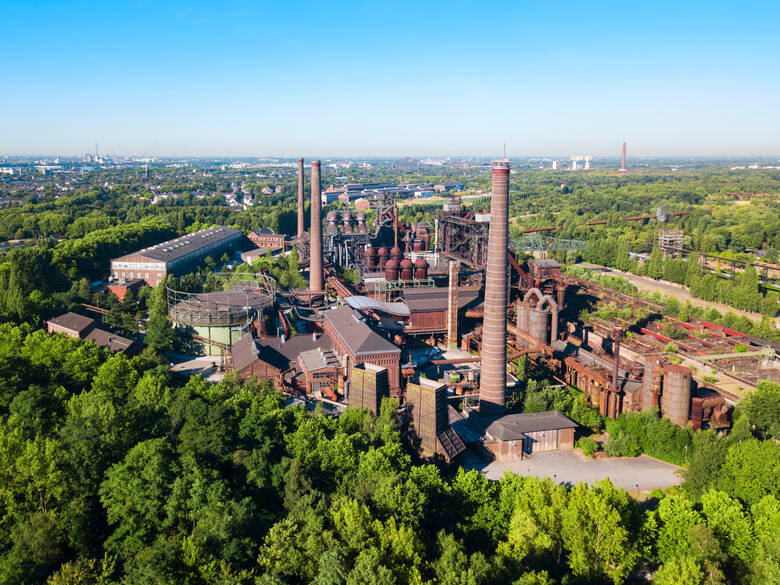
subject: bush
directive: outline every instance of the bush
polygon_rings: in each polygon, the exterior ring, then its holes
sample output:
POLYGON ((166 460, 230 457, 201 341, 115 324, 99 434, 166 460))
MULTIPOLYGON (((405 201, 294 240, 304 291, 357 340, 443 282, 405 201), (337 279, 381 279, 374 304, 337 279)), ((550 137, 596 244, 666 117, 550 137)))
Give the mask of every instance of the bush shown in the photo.
POLYGON ((605 447, 606 454, 611 457, 634 457, 639 455, 643 451, 635 438, 622 432, 618 432, 616 436, 611 436, 605 447))
POLYGON ((590 457, 594 457, 599 447, 598 443, 590 437, 581 437, 577 443, 577 447, 581 449, 584 455, 590 457))
POLYGON ((676 343, 671 342, 665 346, 664 351, 666 353, 673 353, 678 352, 679 348, 676 343))

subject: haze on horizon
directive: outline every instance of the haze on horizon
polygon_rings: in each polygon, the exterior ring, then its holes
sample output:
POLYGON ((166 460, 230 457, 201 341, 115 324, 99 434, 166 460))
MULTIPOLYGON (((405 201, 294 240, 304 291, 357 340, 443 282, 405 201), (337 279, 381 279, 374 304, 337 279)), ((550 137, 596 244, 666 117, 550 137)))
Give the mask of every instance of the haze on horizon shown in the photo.
POLYGON ((780 77, 776 76, 780 52, 775 29, 780 3, 760 1, 745 5, 693 1, 682 4, 665 0, 653 3, 583 2, 563 7, 544 2, 341 2, 336 5, 319 2, 276 3, 230 2, 217 9, 208 2, 153 3, 25 2, 0 6, 5 29, 0 50, 6 58, 0 102, 0 154, 75 154, 91 151, 96 140, 102 153, 131 153, 167 156, 495 156, 506 141, 511 156, 570 155, 618 156, 619 142, 628 141, 630 156, 760 156, 780 153, 780 77))

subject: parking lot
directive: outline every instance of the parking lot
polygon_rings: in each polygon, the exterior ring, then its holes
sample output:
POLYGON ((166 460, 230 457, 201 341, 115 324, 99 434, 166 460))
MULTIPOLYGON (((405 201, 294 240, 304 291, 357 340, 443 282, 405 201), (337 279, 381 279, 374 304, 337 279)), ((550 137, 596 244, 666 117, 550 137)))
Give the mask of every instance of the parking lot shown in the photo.
POLYGON ((573 485, 579 482, 591 484, 608 477, 614 485, 630 491, 646 492, 656 489, 661 489, 680 484, 682 479, 677 472, 680 468, 643 455, 636 457, 591 459, 576 451, 549 451, 535 454, 525 461, 509 462, 495 462, 485 463, 469 453, 464 466, 468 469, 477 469, 491 479, 500 479, 507 470, 520 475, 529 475, 552 478, 556 483, 573 485))

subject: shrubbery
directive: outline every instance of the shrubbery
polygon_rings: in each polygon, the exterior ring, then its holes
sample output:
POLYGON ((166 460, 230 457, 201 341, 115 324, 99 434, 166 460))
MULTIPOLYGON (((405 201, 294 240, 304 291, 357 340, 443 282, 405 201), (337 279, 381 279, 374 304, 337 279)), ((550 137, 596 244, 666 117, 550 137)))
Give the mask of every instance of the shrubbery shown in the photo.
POLYGON ((599 445, 593 438, 589 437, 581 437, 577 443, 577 447, 581 449, 584 455, 591 457, 595 456, 596 452, 598 451, 599 445))

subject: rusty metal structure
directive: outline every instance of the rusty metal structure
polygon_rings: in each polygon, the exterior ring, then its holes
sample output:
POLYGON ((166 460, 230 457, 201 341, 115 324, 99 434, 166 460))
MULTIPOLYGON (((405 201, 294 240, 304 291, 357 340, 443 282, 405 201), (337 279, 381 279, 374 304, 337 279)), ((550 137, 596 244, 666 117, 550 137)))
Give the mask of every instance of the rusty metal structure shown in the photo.
POLYGON ((508 267, 507 259, 508 243, 508 212, 510 163, 507 159, 493 162, 492 176, 491 218, 488 243, 485 284, 485 315, 483 325, 482 368, 479 395, 479 406, 481 415, 499 414, 505 411, 507 345, 507 329, 508 267))
POLYGON ((309 288, 311 292, 319 292, 323 291, 323 265, 322 242, 321 199, 321 173, 320 175, 321 164, 319 160, 314 160, 311 164, 312 171, 311 176, 311 217, 310 228, 311 234, 309 250, 310 250, 309 271, 309 288))

